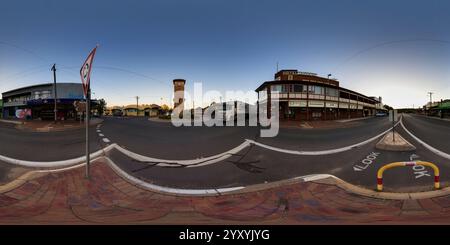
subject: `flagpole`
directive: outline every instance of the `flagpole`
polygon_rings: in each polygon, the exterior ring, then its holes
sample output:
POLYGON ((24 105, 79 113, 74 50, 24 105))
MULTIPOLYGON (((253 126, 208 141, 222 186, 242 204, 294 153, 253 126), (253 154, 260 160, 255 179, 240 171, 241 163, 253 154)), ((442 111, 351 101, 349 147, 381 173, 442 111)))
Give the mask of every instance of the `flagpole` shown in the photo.
POLYGON ((86 98, 86 178, 89 179, 90 177, 90 152, 89 137, 89 133, 90 115, 90 99, 91 94, 90 87, 90 83, 89 81, 86 98))

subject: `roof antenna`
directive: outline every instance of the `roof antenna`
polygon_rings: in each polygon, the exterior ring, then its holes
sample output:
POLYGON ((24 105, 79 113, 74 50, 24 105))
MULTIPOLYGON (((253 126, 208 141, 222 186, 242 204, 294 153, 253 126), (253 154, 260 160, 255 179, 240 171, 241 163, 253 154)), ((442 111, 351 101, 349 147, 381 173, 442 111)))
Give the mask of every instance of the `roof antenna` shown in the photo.
POLYGON ((280 71, 279 70, 279 64, 277 60, 276 65, 276 72, 280 71))

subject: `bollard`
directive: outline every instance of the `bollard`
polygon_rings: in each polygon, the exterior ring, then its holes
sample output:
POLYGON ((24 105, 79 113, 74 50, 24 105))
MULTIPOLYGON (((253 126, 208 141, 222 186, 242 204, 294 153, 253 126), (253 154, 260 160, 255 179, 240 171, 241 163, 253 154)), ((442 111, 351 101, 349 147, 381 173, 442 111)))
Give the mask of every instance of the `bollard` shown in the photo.
POLYGON ((436 189, 440 189, 440 187, 439 168, 434 164, 430 162, 418 161, 413 161, 409 162, 396 162, 388 164, 380 168, 377 173, 377 191, 382 191, 383 189, 383 174, 385 170, 396 167, 409 166, 414 166, 418 165, 430 167, 434 170, 434 188, 436 189))

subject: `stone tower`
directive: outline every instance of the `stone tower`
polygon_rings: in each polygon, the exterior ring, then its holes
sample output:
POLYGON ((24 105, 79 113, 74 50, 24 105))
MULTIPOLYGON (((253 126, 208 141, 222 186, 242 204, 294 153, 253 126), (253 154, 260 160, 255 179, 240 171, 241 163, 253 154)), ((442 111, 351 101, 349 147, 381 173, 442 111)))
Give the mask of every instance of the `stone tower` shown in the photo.
MULTIPOLYGON (((184 93, 186 80, 182 79, 175 79, 173 80, 174 88, 174 108, 176 108, 176 107, 184 102, 184 93)), ((183 111, 184 110, 184 106, 180 108, 181 110, 179 111, 183 111)))

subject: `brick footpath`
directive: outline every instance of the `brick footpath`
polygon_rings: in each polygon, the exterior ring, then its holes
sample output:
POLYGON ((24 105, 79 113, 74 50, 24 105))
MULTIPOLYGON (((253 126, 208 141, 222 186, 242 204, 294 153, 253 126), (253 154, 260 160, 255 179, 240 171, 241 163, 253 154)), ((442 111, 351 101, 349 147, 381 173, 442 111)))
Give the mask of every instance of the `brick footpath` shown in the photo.
POLYGON ((129 183, 116 174, 103 160, 98 160, 92 167, 92 177, 90 181, 84 179, 84 167, 56 173, 52 173, 33 179, 14 189, 0 194, 0 224, 438 224, 450 224, 450 196, 416 200, 386 200, 361 196, 347 192, 336 185, 316 182, 306 182, 291 184, 261 191, 246 193, 204 197, 184 197, 162 194, 142 189, 129 183))

